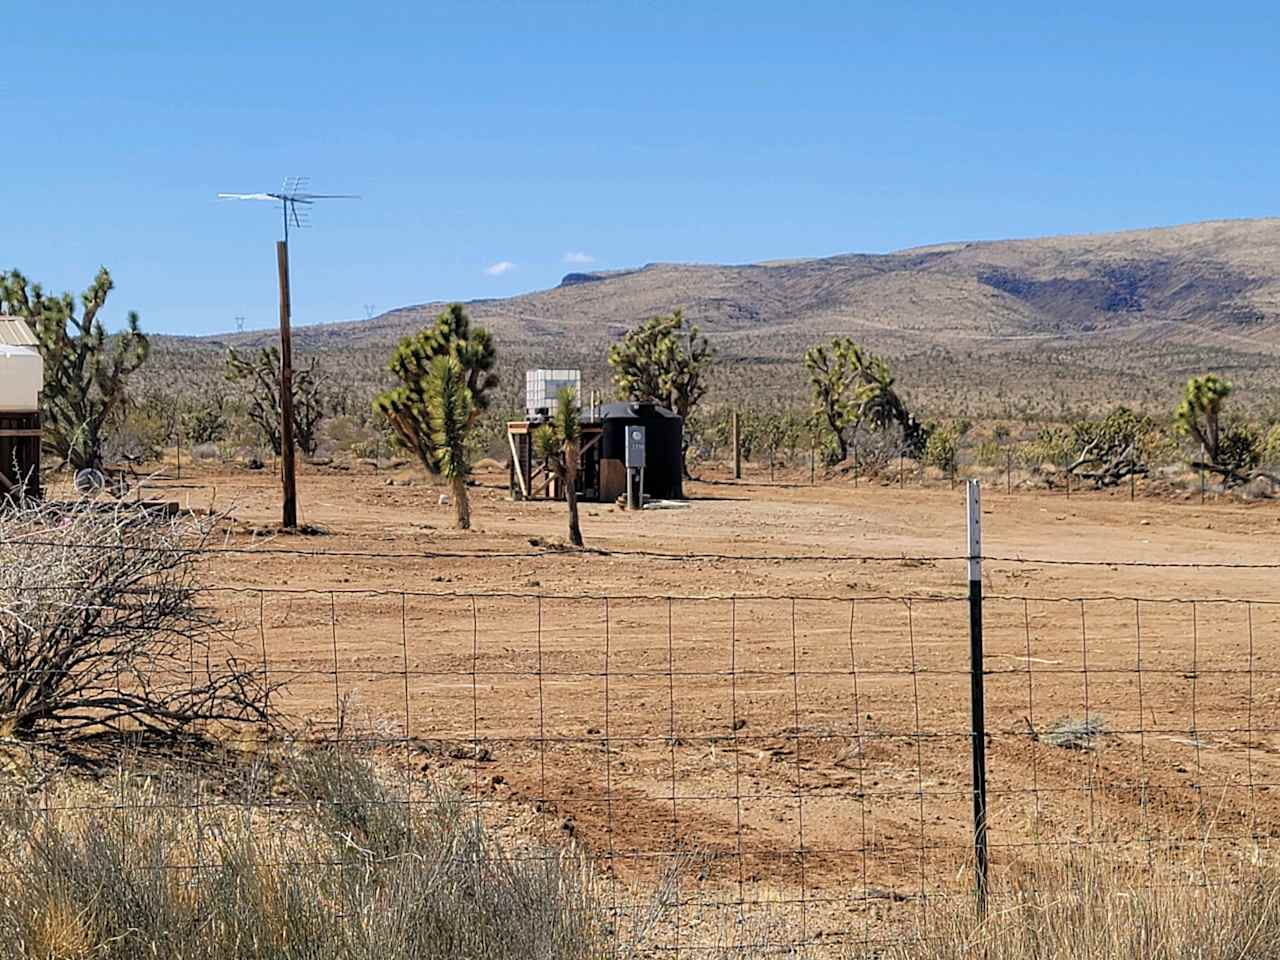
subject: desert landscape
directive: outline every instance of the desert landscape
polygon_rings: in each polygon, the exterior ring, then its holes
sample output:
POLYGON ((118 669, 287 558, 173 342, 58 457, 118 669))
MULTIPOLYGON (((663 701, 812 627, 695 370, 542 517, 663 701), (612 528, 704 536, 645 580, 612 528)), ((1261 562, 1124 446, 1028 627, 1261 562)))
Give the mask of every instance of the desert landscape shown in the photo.
MULTIPOLYGON (((304 913, 317 938, 337 945, 404 902, 429 949, 456 952, 464 942, 563 944, 565 957, 694 951, 872 957, 986 937, 984 920, 1105 870, 1095 889, 1199 897, 1253 887, 1277 828, 1280 602, 1275 601, 1280 425, 1274 422, 1271 329, 1248 311, 1272 309, 1265 257, 1280 221, 1250 221, 1101 236, 941 246, 891 255, 722 267, 664 267, 567 277, 560 287, 513 302, 415 308, 350 326, 300 327, 292 360, 263 333, 152 343, 137 325, 111 339, 94 323, 114 282, 100 270, 78 316, 16 271, 4 276, 5 328, 29 381, 4 440, 13 463, 3 527, 10 713, 1 729, 18 813, 34 789, 89 860, 124 864, 149 817, 172 850, 147 853, 166 878, 192 871, 200 904, 167 879, 155 898, 217 922, 234 946, 247 922, 206 872, 233 869, 312 885, 259 897, 260 936, 274 938, 304 913), (966 501, 968 483, 982 490, 981 607, 969 597, 966 501), (476 927, 469 901, 481 886, 506 930, 476 927), (298 906, 351 898, 333 928, 298 906), (122 810, 118 834, 77 814, 122 810), (206 850, 204 816, 219 817, 220 853, 206 850), (456 898, 404 899, 424 882, 456 898), (105 829, 122 853, 88 853, 105 829), (426 863, 462 879, 423 881, 426 863), (518 921, 512 903, 548 905, 518 921), (1212 308, 1215 326, 1184 319, 1212 308)), ((9 824, 25 870, 45 869, 40 833, 9 824)), ((84 940, 129 927, 124 905, 84 940)), ((73 908, 39 901, 28 916, 73 908)))
MULTIPOLYGON (((900 489, 888 482, 732 481, 720 470, 691 485, 682 508, 633 511, 584 504, 585 552, 564 549, 562 503, 509 501, 505 473, 479 474, 473 488, 475 530, 459 533, 427 478, 414 468, 306 467, 301 517, 313 535, 281 535, 272 526, 278 489, 271 472, 184 466, 181 479, 151 480, 152 494, 227 515, 201 566, 212 603, 285 685, 271 707, 316 737, 344 739, 378 751, 397 770, 410 803, 432 776, 453 778, 486 816, 555 843, 580 843, 621 897, 638 896, 674 868, 680 905, 672 921, 685 946, 717 942, 710 906, 768 919, 796 942, 833 946, 874 942, 923 923, 941 900, 973 895, 968 632, 962 489, 900 489)), ((1187 882, 1202 882, 1268 844, 1276 831, 1280 609, 1272 600, 1280 519, 1272 504, 1127 497, 1127 493, 985 490, 985 614, 985 690, 993 885, 1008 882, 1027 863, 1062 846, 1097 849, 1121 861, 1181 864, 1187 882)))
POLYGON ((722 3, 595 4, 566 0, 401 4, 156 5, 14 4, 5 77, 7 206, 0 274, 0 960, 1274 960, 1280 956, 1280 232, 1275 11, 1250 3, 1209 8, 722 3))

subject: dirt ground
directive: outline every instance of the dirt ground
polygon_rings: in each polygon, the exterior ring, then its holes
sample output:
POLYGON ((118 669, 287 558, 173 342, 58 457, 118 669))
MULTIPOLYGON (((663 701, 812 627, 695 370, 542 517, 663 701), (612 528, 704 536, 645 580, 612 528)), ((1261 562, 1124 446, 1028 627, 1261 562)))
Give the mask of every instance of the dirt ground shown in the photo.
MULTIPOLYGON (((964 491, 830 482, 692 482, 684 507, 631 512, 585 503, 581 523, 591 554, 541 549, 565 536, 564 504, 509 501, 503 473, 482 474, 472 492, 476 530, 457 532, 437 490, 411 469, 305 467, 300 479, 301 518, 324 532, 310 537, 257 533, 277 519, 278 483, 269 471, 184 466, 181 479, 157 480, 147 494, 234 515, 219 545, 239 550, 209 557, 206 578, 241 640, 264 654, 273 677, 289 681, 274 708, 322 735, 342 735, 378 739, 404 754, 407 796, 419 796, 419 774, 446 771, 465 780, 487 811, 534 810, 537 830, 586 845, 623 898, 684 855, 676 873, 684 908, 673 935, 687 947, 724 937, 698 905, 725 903, 815 944, 873 940, 900 922, 928 923, 928 905, 972 889, 969 606, 963 561, 916 559, 964 554, 964 491), (699 555, 687 560, 623 554, 617 550, 699 555), (430 557, 443 551, 509 556, 430 557)), ((1280 822, 1280 588, 1280 569, 1125 567, 1129 562, 1259 564, 1280 562, 1280 504, 1130 499, 1121 492, 983 492, 985 552, 984 564, 987 745, 993 880, 1003 884, 1032 856, 1083 843, 1138 862, 1186 861, 1189 879, 1214 875, 1268 843, 1280 822), (1106 731, 1078 750, 1044 739, 1062 719, 1100 723, 1106 731)))

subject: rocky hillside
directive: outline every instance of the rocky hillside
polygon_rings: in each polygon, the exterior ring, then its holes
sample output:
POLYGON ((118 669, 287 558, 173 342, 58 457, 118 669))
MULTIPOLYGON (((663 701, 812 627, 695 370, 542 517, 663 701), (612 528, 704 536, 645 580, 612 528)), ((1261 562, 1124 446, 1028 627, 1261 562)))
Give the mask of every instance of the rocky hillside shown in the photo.
MULTIPOLYGON (((639 319, 680 306, 734 353, 791 351, 795 343, 839 332, 861 336, 894 354, 928 345, 1009 344, 1020 340, 1068 342, 1091 337, 1122 337, 1127 343, 1172 341, 1268 350, 1280 347, 1280 219, 1215 222, 1121 233, 942 245, 878 255, 843 255, 820 259, 727 266, 655 263, 634 270, 569 274, 558 287, 502 300, 477 300, 468 305, 472 314, 510 345, 552 347, 570 337, 575 345, 611 338, 639 319)), ((433 315, 441 303, 402 307, 367 321, 300 329, 300 346, 315 349, 333 342, 391 342, 433 315)))
MULTIPOLYGON (((965 395, 964 409, 1019 408, 1031 404, 1042 413, 1060 405, 1124 401, 1163 410, 1188 374, 1214 368, 1253 388, 1258 403, 1271 393, 1280 402, 1276 357, 1280 350, 1280 219, 1213 222, 1121 233, 935 245, 880 255, 852 255, 729 266, 657 263, 631 270, 569 274, 558 287, 501 300, 469 302, 471 316, 494 332, 506 360, 517 366, 570 362, 588 369, 602 365, 605 344, 640 319, 680 307, 712 336, 723 358, 738 360, 744 383, 777 383, 803 393, 799 371, 760 378, 746 368, 794 367, 809 342, 845 333, 896 359, 917 393, 940 405, 965 395)), ((391 344, 438 313, 441 303, 399 308, 370 320, 301 328, 294 339, 301 352, 363 354, 369 367, 381 368, 391 344)), ((170 344, 178 352, 271 341, 273 330, 170 344)))

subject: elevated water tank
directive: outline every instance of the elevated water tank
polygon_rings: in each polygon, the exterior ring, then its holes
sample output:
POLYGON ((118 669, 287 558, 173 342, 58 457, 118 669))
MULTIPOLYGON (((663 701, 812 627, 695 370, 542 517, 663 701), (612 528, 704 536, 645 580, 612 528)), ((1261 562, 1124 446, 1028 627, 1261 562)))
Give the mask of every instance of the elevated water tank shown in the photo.
POLYGON ((36 412, 39 408, 39 393, 42 385, 43 373, 42 361, 38 350, 34 347, 0 343, 0 412, 36 412))
POLYGON ((545 369, 527 370, 526 377, 526 410, 529 418, 535 420, 549 417, 554 413, 561 390, 567 387, 573 390, 579 409, 581 405, 581 374, 579 370, 563 369, 551 370, 545 369))

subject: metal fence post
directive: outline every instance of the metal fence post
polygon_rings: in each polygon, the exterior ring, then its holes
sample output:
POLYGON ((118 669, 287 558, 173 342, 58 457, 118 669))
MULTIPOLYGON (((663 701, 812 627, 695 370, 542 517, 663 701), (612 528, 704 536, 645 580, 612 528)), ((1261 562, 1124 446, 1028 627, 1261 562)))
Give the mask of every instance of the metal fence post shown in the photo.
POLYGON ((976 897, 979 914, 985 914, 987 898, 989 859, 987 831, 987 772, 985 748, 985 718, 984 695, 982 569, 981 506, 979 482, 971 479, 967 484, 967 509, 971 679, 971 720, 976 897))

